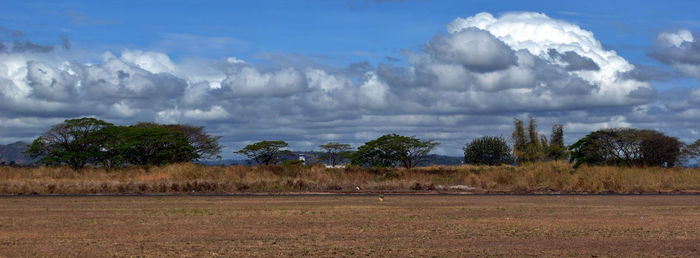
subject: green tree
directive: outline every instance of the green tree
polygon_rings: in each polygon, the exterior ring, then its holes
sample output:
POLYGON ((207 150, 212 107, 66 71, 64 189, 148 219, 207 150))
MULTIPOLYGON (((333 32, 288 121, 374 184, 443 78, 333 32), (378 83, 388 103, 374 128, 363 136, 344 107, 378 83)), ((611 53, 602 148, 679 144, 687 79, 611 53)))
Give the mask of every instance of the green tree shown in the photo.
POLYGON ((578 167, 582 164, 601 165, 640 166, 664 166, 671 167, 675 165, 681 157, 681 144, 677 138, 667 136, 662 133, 656 131, 627 128, 615 128, 611 129, 603 129, 591 133, 570 146, 571 154, 570 161, 575 163, 574 167, 578 167))
POLYGON ((408 137, 395 134, 388 134, 368 142, 358 148, 358 150, 353 155, 352 160, 352 164, 359 165, 382 166, 388 167, 400 165, 406 168, 412 168, 427 158, 428 153, 440 143, 430 140, 422 140, 418 139, 414 136, 408 137))
POLYGON ((511 139, 513 143, 513 150, 515 158, 518 162, 525 161, 528 150, 528 139, 525 133, 524 126, 522 121, 514 117, 514 130, 512 134, 511 139))
POLYGON ((511 150, 506 141, 503 137, 485 136, 484 137, 478 138, 465 145, 464 149, 464 160, 466 164, 489 165, 510 164, 513 162, 513 158, 511 154, 511 150))
POLYGON ((514 155, 518 162, 532 162, 544 160, 548 158, 549 151, 551 144, 558 144, 556 141, 548 140, 546 136, 540 135, 537 131, 537 122, 535 118, 530 117, 527 129, 527 134, 522 121, 514 117, 514 130, 511 137, 513 143, 514 155))
POLYGON ((173 130, 161 125, 150 123, 142 123, 127 127, 122 127, 118 140, 113 148, 110 149, 121 155, 126 162, 133 165, 162 165, 170 163, 187 162, 198 158, 199 157, 194 147, 190 145, 184 135, 180 132, 173 130))
POLYGON ((570 155, 570 159, 569 161, 574 163, 574 168, 577 168, 584 164, 594 165, 601 164, 608 159, 607 154, 601 145, 603 143, 598 139, 605 136, 603 132, 597 131, 591 133, 580 139, 576 142, 569 146, 570 155))
POLYGON ((543 159, 545 155, 543 150, 544 150, 543 146, 546 145, 546 137, 540 137, 537 131, 537 123, 535 118, 530 117, 527 131, 528 131, 526 154, 525 155, 525 160, 530 162, 534 162, 543 159))
POLYGON ((186 125, 162 125, 155 123, 141 123, 131 126, 118 126, 92 118, 67 120, 63 123, 55 125, 32 143, 27 152, 33 158, 40 158, 40 162, 47 164, 66 164, 75 169, 79 169, 89 164, 98 165, 107 168, 118 168, 127 165, 160 165, 176 162, 184 162, 199 158, 203 155, 213 155, 219 152, 218 137, 213 137, 203 133, 203 127, 197 127, 186 125))
POLYGON ((552 128, 552 135, 550 136, 550 140, 548 145, 546 149, 548 158, 555 160, 564 159, 568 155, 567 148, 564 144, 563 131, 563 125, 559 124, 555 124, 552 128))
POLYGON ((204 126, 197 126, 178 124, 163 125, 169 129, 182 133, 185 138, 192 147, 194 147, 196 154, 202 159, 219 159, 222 157, 218 154, 221 152, 222 146, 217 142, 222 136, 213 136, 204 132, 204 126))
POLYGON ((104 139, 102 147, 95 157, 95 163, 105 168, 112 169, 120 168, 128 164, 127 158, 128 150, 124 148, 125 144, 123 143, 126 141, 124 132, 129 128, 125 126, 113 126, 111 127, 103 128, 101 131, 101 135, 104 139))
POLYGON ((244 148, 233 153, 244 155, 254 160, 259 164, 263 164, 267 165, 272 164, 276 164, 279 160, 281 155, 284 154, 289 153, 289 151, 283 149, 289 145, 283 141, 261 141, 256 143, 245 146, 244 148))
POLYGON ((55 164, 66 164, 75 170, 85 167, 88 163, 93 162, 97 159, 102 148, 105 138, 102 133, 102 129, 113 126, 113 124, 93 118, 68 119, 61 123, 53 126, 45 132, 31 144, 27 152, 33 159, 40 158, 38 162, 50 165, 55 164))
POLYGON ((345 158, 349 157, 350 151, 352 149, 351 145, 334 142, 329 142, 325 144, 318 146, 326 151, 324 158, 327 158, 331 166, 337 165, 339 161, 345 158))

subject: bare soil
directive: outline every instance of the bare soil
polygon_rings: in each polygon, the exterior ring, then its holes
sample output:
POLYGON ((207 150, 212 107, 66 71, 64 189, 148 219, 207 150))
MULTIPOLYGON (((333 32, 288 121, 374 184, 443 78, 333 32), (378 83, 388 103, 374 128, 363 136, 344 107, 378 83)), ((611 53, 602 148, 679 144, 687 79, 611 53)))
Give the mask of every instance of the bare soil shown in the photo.
POLYGON ((431 256, 700 256, 700 196, 653 195, 649 196, 387 196, 381 203, 377 196, 249 196, 245 197, 179 196, 8 197, 0 198, 0 256, 70 256, 74 257, 133 256, 381 256, 388 257, 431 256))

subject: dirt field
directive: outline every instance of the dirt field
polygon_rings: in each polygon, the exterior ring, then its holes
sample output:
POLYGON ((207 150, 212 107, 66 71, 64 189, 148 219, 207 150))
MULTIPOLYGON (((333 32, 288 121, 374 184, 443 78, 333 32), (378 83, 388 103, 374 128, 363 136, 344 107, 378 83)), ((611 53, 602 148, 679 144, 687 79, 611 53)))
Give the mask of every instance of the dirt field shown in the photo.
POLYGON ((0 198, 0 256, 72 256, 81 257, 104 256, 305 256, 482 256, 487 255, 536 256, 700 256, 700 196, 387 196, 381 203, 376 196, 290 196, 234 197, 174 196, 152 197, 12 197, 0 198))

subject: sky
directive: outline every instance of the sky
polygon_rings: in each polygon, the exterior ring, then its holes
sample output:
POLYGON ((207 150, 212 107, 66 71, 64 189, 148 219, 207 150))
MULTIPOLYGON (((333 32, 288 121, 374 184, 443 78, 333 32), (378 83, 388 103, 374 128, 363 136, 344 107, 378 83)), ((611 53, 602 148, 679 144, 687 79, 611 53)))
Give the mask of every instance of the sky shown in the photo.
POLYGON ((210 134, 222 136, 223 159, 240 158, 232 152, 260 140, 286 140, 294 151, 319 150, 318 146, 331 140, 356 146, 390 132, 441 142, 433 153, 460 157, 463 145, 480 136, 510 136, 514 119, 537 118, 539 132, 549 136, 553 124, 564 124, 565 142, 570 144, 592 131, 604 128, 629 127, 658 130, 688 143, 700 139, 700 4, 690 1, 340 1, 0 1, 0 144, 31 140, 62 120, 88 116, 123 125, 146 121, 204 126, 210 134))

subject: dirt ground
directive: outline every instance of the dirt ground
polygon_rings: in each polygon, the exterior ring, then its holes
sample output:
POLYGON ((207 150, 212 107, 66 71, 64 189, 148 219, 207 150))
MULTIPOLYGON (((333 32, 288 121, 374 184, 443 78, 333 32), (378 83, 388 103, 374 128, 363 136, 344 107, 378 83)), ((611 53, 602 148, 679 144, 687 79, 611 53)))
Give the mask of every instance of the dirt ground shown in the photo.
POLYGON ((700 256, 700 196, 664 196, 386 196, 382 203, 377 196, 269 196, 227 197, 181 196, 99 197, 0 197, 0 256, 67 256, 82 257, 105 256, 388 256, 689 256, 700 256))

